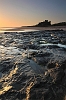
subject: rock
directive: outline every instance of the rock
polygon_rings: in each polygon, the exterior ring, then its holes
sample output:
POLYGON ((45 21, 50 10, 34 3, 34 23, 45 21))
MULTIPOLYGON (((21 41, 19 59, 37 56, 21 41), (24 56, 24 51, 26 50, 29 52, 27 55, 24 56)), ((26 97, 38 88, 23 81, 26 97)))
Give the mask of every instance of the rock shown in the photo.
POLYGON ((2 72, 0 72, 0 79, 2 76, 2 72))
POLYGON ((7 72, 14 66, 13 62, 9 59, 5 59, 7 60, 0 62, 1 70, 0 70, 2 73, 7 72))
POLYGON ((36 88, 38 89, 33 88, 35 89, 31 89, 30 94, 30 96, 29 100, 48 100, 47 97, 48 97, 48 93, 49 93, 48 89, 38 88, 40 89, 36 88), (33 92, 32 93, 32 91, 33 91, 33 92))
POLYGON ((0 70, 2 78, 1 80, 0 78, 0 92, 3 88, 4 89, 8 88, 4 86, 12 86, 12 88, 4 93, 5 94, 0 95, 0 99, 3 100, 28 100, 62 100, 66 99, 66 45, 65 47, 66 41, 66 31, 57 30, 51 31, 50 31, 46 30, 48 31, 30 32, 12 33, 7 32, 0 34, 0 70), (18 47, 19 51, 23 52, 22 53, 22 54, 27 55, 28 50, 29 52, 29 57, 32 57, 29 60, 27 56, 23 56, 17 53, 16 55, 14 54, 11 55, 10 52, 13 52, 11 51, 8 53, 7 54, 8 50, 9 52, 8 47, 18 47), (39 45, 40 39, 44 46, 40 46, 41 42, 39 45), (18 69, 15 74, 13 74, 15 70, 14 70, 17 66, 17 70, 18 69), (3 48, 3 46, 6 46, 6 52, 3 48), (35 62, 31 62, 32 58, 35 62), (62 46, 59 47, 58 43, 59 44, 62 46), (25 97, 29 97, 29 99, 27 98, 25 97), (38 64, 34 63, 37 62, 38 64), (36 65, 41 64, 38 66, 36 65), (48 44, 43 44, 46 43, 48 44), (60 44, 65 44, 63 45, 60 44), (6 59, 9 58, 11 59, 6 59), (5 36, 5 40, 4 38, 5 36), (3 72, 3 76, 2 74, 3 72), (32 49, 34 50, 31 50, 32 49))
POLYGON ((38 49, 38 46, 34 45, 35 44, 32 44, 28 45, 28 48, 31 49, 38 49))
POLYGON ((47 67, 48 69, 53 68, 55 68, 56 64, 54 63, 49 63, 47 67))
POLYGON ((65 74, 64 73, 63 69, 58 68, 54 68, 47 71, 50 73, 50 77, 52 80, 52 82, 56 83, 60 83, 62 80, 65 74))
POLYGON ((60 66, 60 69, 61 67, 64 71, 66 68, 66 60, 62 62, 60 66))

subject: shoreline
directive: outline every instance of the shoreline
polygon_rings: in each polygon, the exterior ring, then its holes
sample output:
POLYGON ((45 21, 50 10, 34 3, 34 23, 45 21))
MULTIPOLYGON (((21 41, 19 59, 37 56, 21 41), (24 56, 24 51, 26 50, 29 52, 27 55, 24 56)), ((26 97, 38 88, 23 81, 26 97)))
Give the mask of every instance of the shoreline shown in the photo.
POLYGON ((33 31, 31 30, 37 31, 35 30, 39 31, 52 30, 65 30, 66 32, 66 26, 56 26, 44 27, 36 27, 28 26, 24 26, 22 27, 15 28, 9 29, 4 29, 0 31, 0 33, 3 32, 23 32, 21 31, 28 30, 26 31, 30 30, 33 31))
POLYGON ((22 29, 33 29, 42 31, 47 30, 66 30, 66 26, 55 26, 43 27, 33 27, 29 26, 31 27, 22 27, 22 29))

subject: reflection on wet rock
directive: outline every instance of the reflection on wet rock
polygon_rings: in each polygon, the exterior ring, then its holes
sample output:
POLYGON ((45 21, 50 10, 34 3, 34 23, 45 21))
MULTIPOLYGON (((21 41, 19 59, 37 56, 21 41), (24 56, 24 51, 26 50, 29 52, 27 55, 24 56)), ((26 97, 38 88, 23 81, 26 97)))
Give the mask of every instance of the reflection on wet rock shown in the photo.
POLYGON ((7 32, 0 34, 0 100, 65 100, 66 96, 66 31, 60 30, 46 30, 48 31, 22 32, 10 32, 12 33, 7 32))

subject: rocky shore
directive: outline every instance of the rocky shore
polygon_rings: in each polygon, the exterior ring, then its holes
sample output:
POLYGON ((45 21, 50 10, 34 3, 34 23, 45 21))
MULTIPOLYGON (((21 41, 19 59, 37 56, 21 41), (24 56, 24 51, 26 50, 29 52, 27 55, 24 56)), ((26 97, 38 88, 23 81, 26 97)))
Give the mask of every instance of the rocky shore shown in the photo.
POLYGON ((0 100, 66 100, 66 31, 62 30, 46 30, 46 31, 20 32, 7 32, 0 34, 0 100))

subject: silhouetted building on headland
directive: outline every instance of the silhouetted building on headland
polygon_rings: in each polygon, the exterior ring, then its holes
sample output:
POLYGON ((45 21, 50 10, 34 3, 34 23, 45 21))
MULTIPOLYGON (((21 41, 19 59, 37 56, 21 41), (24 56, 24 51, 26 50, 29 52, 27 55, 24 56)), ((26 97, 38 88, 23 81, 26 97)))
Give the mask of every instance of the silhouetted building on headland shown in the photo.
POLYGON ((34 26, 38 27, 42 27, 51 26, 51 21, 46 20, 42 22, 38 22, 40 23, 34 26))
POLYGON ((66 22, 62 22, 53 24, 51 24, 51 21, 46 20, 44 21, 38 23, 38 24, 31 26, 25 26, 28 27, 43 27, 56 26, 66 26, 66 22))

